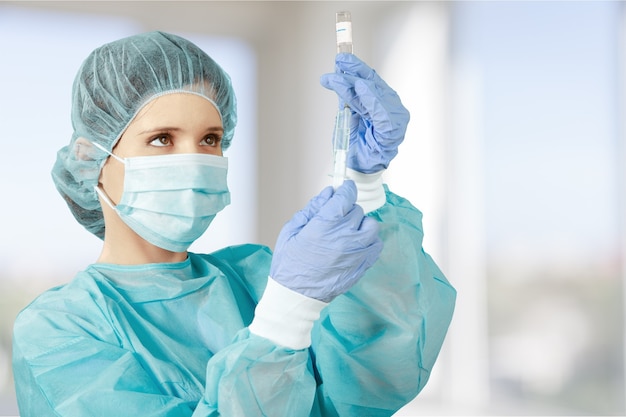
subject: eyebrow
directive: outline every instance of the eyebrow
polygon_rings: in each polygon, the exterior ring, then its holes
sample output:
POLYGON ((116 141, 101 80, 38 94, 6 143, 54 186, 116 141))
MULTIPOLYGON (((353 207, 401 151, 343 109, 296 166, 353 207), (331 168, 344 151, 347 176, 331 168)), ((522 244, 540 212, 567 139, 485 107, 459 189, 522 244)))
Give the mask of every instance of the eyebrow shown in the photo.
MULTIPOLYGON (((149 129, 142 131, 139 133, 140 135, 156 133, 163 132, 176 132, 182 130, 181 128, 175 127, 170 127, 164 126, 162 127, 158 127, 149 129)), ((224 131, 223 127, 217 126, 211 126, 213 127, 209 127, 204 131, 207 132, 216 132, 223 133, 224 131)))

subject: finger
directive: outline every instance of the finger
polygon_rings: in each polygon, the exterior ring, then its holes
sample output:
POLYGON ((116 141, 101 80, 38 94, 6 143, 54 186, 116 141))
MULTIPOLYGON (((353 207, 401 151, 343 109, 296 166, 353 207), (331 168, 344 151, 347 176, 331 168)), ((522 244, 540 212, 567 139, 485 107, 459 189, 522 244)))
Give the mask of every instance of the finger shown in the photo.
POLYGON ((372 79, 377 76, 375 70, 368 65, 354 54, 341 53, 336 55, 335 60, 335 68, 336 72, 350 75, 365 79, 372 79))
MULTIPOLYGON (((364 239, 361 246, 355 247, 353 248, 352 252, 358 252, 362 254, 360 257, 361 263, 358 267, 358 269, 363 270, 367 269, 374 264, 379 257, 382 251, 383 247, 383 243, 381 239, 376 235, 368 239, 364 239)), ((354 238, 350 241, 353 243, 355 242, 354 238)))
POLYGON ((364 217, 364 212, 361 206, 354 203, 347 213, 345 213, 343 223, 348 228, 356 232, 361 228, 364 217))
POLYGON ((355 83, 355 94, 358 96, 365 113, 369 115, 369 118, 375 126, 376 131, 383 134, 405 129, 410 119, 410 115, 407 109, 403 105, 397 93, 390 88, 382 89, 372 81, 358 80, 355 83))
POLYGON ((352 54, 337 54, 335 61, 335 73, 352 76, 365 80, 370 81, 382 90, 391 89, 384 79, 381 78, 378 73, 367 64, 356 56, 352 54))
POLYGON ((390 115, 374 83, 370 81, 360 80, 356 80, 354 90, 365 115, 375 124, 377 130, 386 131, 391 130, 391 126, 390 115))
POLYGON ((320 80, 320 84, 325 88, 335 92, 339 99, 338 108, 340 109, 344 107, 345 103, 344 97, 350 95, 348 91, 351 87, 350 86, 342 85, 342 80, 338 79, 336 74, 332 73, 321 75, 320 80))
POLYGON ((355 95, 354 90, 354 81, 357 79, 353 77, 348 77, 341 74, 333 73, 328 73, 320 76, 320 84, 324 87, 335 92, 340 98, 350 100, 355 95))
POLYGON ((354 182, 350 180, 346 180, 335 192, 331 198, 319 209, 317 216, 325 220, 336 220, 344 218, 353 208, 356 202, 357 192, 354 182))
POLYGON ((358 229, 367 233, 372 233, 377 235, 379 231, 380 227, 380 223, 376 220, 373 218, 368 216, 364 216, 362 219, 361 223, 358 228, 358 229))
POLYGON ((298 229, 302 227, 308 223, 318 212, 323 205, 332 197, 333 193, 333 188, 329 186, 323 189, 319 194, 311 199, 306 206, 295 214, 291 222, 293 227, 298 229))
POLYGON ((350 238, 352 244, 362 248, 366 248, 376 244, 380 240, 379 235, 379 223, 375 220, 366 216, 361 216, 355 219, 350 238))
POLYGON ((345 103, 354 111, 361 115, 364 115, 364 110, 359 101, 358 95, 355 91, 355 83, 358 78, 353 76, 333 73, 325 74, 320 77, 320 84, 324 87, 335 92, 340 99, 339 106, 342 109, 345 103))
POLYGON ((308 219, 314 217, 317 213, 326 203, 333 195, 333 187, 329 186, 323 189, 319 194, 310 199, 308 203, 305 207, 301 212, 305 214, 308 219))
POLYGON ((378 237, 368 248, 368 255, 365 263, 365 267, 368 268, 374 264, 378 259, 382 251, 383 247, 383 241, 378 237))
POLYGON ((338 198, 340 197, 346 200, 348 204, 352 204, 356 203, 357 195, 357 190, 355 182, 352 180, 346 180, 334 193, 333 197, 338 198))

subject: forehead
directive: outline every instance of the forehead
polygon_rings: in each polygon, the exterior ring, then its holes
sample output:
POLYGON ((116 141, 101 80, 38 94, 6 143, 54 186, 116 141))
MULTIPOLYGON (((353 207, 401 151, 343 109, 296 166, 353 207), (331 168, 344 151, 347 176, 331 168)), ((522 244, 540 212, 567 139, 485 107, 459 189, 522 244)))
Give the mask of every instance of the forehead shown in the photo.
POLYGON ((187 93, 171 93, 156 97, 143 106, 129 125, 138 125, 169 122, 174 123, 199 123, 222 126, 221 116, 217 108, 213 102, 203 96, 187 93))

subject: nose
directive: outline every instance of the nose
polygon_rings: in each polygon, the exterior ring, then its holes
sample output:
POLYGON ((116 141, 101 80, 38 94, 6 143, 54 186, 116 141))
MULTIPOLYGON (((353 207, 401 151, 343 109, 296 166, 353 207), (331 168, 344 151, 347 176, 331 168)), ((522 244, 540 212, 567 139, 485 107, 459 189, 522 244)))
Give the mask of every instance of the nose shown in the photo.
POLYGON ((193 138, 185 138, 185 140, 179 141, 180 142, 176 145, 180 145, 176 147, 176 153, 188 153, 186 154, 195 153, 202 153, 200 147, 193 138))

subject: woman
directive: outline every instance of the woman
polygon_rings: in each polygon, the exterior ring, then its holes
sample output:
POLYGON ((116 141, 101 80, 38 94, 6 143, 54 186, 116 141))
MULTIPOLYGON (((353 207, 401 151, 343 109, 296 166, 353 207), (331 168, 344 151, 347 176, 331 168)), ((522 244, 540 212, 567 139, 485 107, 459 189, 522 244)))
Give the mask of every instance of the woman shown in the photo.
POLYGON ((21 416, 389 416, 416 396, 427 381, 451 319, 456 293, 422 247, 421 213, 383 186, 381 176, 403 139, 409 117, 396 94, 368 66, 352 55, 338 54, 335 73, 322 76, 322 85, 338 93, 341 104, 348 103, 353 111, 349 180, 336 190, 325 188, 283 227, 273 253, 259 244, 230 247, 205 256, 188 252, 188 246, 206 230, 214 216, 231 201, 226 183, 227 161, 221 154, 231 143, 236 121, 235 98, 228 76, 204 52, 185 39, 158 31, 125 38, 94 50, 81 66, 73 87, 72 119, 74 131, 70 144, 59 151, 52 178, 78 221, 104 241, 100 258, 64 286, 45 292, 20 313, 15 323, 13 366, 21 416))

